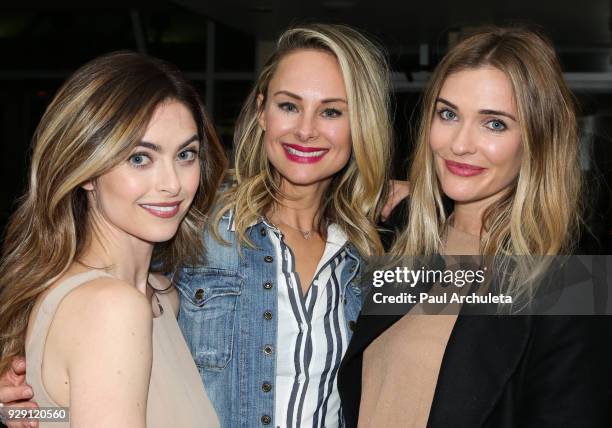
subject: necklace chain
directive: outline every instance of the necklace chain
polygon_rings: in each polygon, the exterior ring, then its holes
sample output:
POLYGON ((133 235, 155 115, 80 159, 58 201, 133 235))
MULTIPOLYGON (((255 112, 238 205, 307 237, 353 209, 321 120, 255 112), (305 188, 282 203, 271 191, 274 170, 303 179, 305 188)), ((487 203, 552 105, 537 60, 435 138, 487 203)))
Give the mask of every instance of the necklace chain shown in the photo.
POLYGON ((278 218, 278 221, 284 225, 299 232, 305 240, 309 240, 312 234, 312 229, 307 231, 302 230, 283 221, 282 219, 278 218))

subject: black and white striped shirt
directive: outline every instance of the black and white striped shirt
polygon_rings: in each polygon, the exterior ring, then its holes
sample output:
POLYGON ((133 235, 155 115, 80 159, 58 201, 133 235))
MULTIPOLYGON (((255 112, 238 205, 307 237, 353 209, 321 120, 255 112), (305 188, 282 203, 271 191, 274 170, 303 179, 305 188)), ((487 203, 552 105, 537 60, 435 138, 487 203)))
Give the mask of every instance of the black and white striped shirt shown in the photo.
POLYGON ((277 228, 271 227, 274 232, 271 237, 275 247, 277 260, 283 260, 278 266, 278 326, 276 366, 275 422, 278 427, 337 427, 343 425, 337 384, 337 374, 342 357, 348 345, 343 299, 339 276, 347 256, 345 248, 346 235, 336 224, 330 224, 327 230, 327 240, 325 249, 308 292, 304 295, 296 272, 294 256, 283 240, 282 234, 277 228))

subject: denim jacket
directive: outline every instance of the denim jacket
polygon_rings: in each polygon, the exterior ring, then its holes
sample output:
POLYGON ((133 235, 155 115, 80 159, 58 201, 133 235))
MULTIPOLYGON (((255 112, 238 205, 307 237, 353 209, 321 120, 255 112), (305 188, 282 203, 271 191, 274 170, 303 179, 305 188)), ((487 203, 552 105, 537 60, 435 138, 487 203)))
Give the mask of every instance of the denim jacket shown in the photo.
MULTIPOLYGON (((278 268, 273 245, 268 235, 272 232, 264 222, 257 223, 247 230, 247 235, 254 244, 256 248, 242 247, 242 255, 238 254, 235 234, 229 227, 229 215, 225 215, 219 225, 220 235, 231 244, 227 246, 217 242, 209 230, 205 230, 203 237, 207 256, 205 263, 194 268, 184 268, 175 282, 180 293, 180 310, 178 320, 202 378, 208 395, 216 410, 222 427, 275 427, 274 415, 275 411, 275 377, 276 351, 283 352, 277 343, 277 286, 276 281, 278 268)), ((362 262, 355 247, 347 242, 346 247, 349 261, 339 275, 349 338, 362 304, 361 291, 357 284, 356 276, 359 272, 362 262)))

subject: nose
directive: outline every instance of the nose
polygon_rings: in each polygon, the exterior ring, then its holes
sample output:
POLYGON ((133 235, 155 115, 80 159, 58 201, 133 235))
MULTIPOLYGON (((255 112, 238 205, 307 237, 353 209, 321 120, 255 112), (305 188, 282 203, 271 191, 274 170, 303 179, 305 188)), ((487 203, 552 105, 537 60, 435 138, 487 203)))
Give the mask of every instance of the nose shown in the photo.
POLYGON ((159 191, 166 193, 172 196, 175 196, 179 194, 181 190, 181 183, 179 175, 177 174, 175 162, 160 162, 160 170, 158 176, 158 181, 157 186, 159 191))
POLYGON ((308 112, 304 112, 301 116, 297 124, 295 133, 298 139, 303 142, 314 139, 318 138, 318 132, 317 128, 316 119, 314 113, 308 112))
POLYGON ((476 140, 477 136, 473 133, 474 126, 467 122, 460 125, 459 129, 453 137, 450 147, 452 153, 458 156, 475 153, 476 149, 476 140))

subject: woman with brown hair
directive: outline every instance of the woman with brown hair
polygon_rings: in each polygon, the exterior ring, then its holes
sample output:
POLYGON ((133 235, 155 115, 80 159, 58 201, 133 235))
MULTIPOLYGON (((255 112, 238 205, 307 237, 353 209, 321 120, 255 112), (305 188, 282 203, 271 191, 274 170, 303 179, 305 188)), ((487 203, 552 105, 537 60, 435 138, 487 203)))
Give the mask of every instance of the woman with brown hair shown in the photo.
MULTIPOLYGON (((487 256, 494 261, 488 265, 504 282, 497 284, 519 307, 530 302, 537 291, 532 275, 540 257, 573 253, 577 241, 581 212, 577 130, 574 103, 551 43, 536 33, 518 28, 487 28, 479 30, 449 50, 434 72, 424 98, 419 135, 409 177, 412 189, 407 226, 389 253, 399 256, 427 257, 461 255, 487 256), (509 255, 521 256, 515 265, 508 265, 509 255)), ((609 322, 600 318, 516 316, 418 315, 418 303, 405 316, 361 316, 339 372, 339 389, 348 426, 465 427, 609 427, 610 399, 609 322)))
POLYGON ((69 407, 70 426, 96 427, 217 426, 218 422, 177 324, 178 295, 173 288, 158 289, 161 282, 148 272, 151 258, 160 260, 164 271, 173 271, 183 264, 197 264, 204 254, 199 234, 225 167, 225 156, 196 92, 173 66, 139 54, 122 52, 99 57, 77 70, 58 92, 44 114, 34 136, 29 187, 7 229, 0 267, 0 372, 4 372, 15 356, 27 355, 27 377, 39 406, 69 407))

